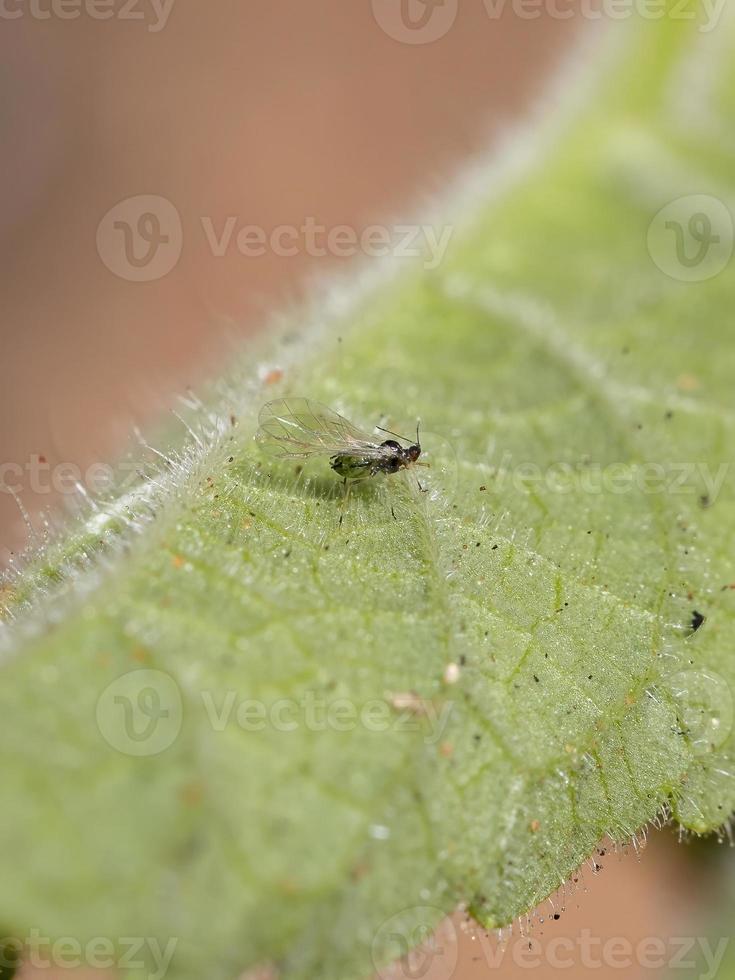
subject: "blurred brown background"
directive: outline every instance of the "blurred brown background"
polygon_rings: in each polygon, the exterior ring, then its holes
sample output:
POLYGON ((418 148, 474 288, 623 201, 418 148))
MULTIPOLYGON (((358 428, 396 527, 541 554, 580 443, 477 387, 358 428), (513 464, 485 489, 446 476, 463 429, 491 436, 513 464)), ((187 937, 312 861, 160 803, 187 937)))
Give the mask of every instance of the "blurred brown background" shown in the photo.
MULTIPOLYGON (((176 393, 215 370, 234 337, 260 329, 269 310, 298 299, 307 278, 327 272, 338 259, 311 255, 243 257, 232 245, 221 258, 213 254, 200 220, 207 217, 219 231, 229 216, 268 231, 281 224, 300 226, 308 217, 327 227, 419 221, 465 159, 485 149, 548 91, 549 79, 579 35, 579 19, 520 18, 509 8, 494 20, 481 0, 446 1, 429 33, 420 38, 422 4, 409 0, 415 27, 401 25, 399 0, 136 0, 124 17, 122 0, 112 0, 110 19, 96 19, 91 0, 38 0, 35 10, 21 0, 8 1, 0 18, 4 180, 2 184, 0 414, 0 463, 21 466, 21 498, 32 513, 57 501, 58 494, 32 492, 25 467, 34 456, 49 465, 109 460, 124 446, 132 421, 143 422, 174 400, 176 393), (141 283, 115 274, 103 261, 115 228, 108 227, 98 249, 98 226, 118 201, 152 194, 169 200, 181 219, 181 257, 168 274, 141 283)), ((580 892, 551 936, 588 926, 601 935, 660 935, 682 928, 698 893, 683 894, 682 859, 662 839, 642 863, 614 858, 588 893, 580 892)), ((0 563, 23 544, 26 533, 11 495, 0 493, 0 563)), ((490 975, 470 938, 462 937, 457 980, 490 975)), ((167 229, 143 224, 142 231, 154 238, 167 229)), ((597 977, 620 976, 620 971, 602 967, 597 977)), ((506 964, 495 975, 512 975, 506 964)))

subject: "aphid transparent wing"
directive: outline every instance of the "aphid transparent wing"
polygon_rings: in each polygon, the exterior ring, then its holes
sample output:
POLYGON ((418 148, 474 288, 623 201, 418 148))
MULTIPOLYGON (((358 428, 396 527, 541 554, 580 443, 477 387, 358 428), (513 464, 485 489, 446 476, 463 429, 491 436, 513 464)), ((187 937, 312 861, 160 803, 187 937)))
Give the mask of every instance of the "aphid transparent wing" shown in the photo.
POLYGON ((272 401, 262 407, 259 417, 260 426, 256 438, 263 449, 271 455, 304 458, 311 456, 344 454, 370 458, 381 458, 385 452, 372 436, 363 432, 342 416, 320 403, 304 398, 285 398, 272 401))

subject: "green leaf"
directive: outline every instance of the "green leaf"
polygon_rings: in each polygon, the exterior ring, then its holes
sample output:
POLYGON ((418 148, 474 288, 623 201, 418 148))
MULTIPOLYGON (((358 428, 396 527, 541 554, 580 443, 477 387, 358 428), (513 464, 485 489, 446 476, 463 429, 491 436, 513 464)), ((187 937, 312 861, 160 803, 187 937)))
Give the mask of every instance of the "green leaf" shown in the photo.
POLYGON ((153 943, 176 942, 170 976, 228 978, 257 963, 271 964, 285 977, 362 977, 399 954, 460 902, 484 925, 502 925, 532 909, 566 879, 606 833, 625 841, 650 820, 667 814, 697 834, 717 829, 734 810, 732 629, 735 601, 731 325, 735 286, 731 261, 733 72, 730 25, 707 33, 673 13, 628 29, 594 76, 588 66, 567 84, 586 100, 570 120, 546 126, 546 151, 520 146, 532 162, 499 194, 497 167, 475 179, 464 218, 440 267, 406 271, 349 302, 318 309, 319 330, 298 323, 277 348, 253 349, 201 409, 189 412, 192 439, 171 437, 148 456, 148 476, 40 551, 20 577, 4 586, 7 631, 1 699, 5 861, 0 916, 11 934, 142 941, 124 964, 159 976, 153 943), (352 491, 339 526, 342 490, 325 461, 299 465, 264 458, 252 442, 260 404, 286 392, 320 399, 367 428, 376 422, 407 433, 420 416, 429 470, 418 471, 425 494, 408 473, 369 481, 352 491))

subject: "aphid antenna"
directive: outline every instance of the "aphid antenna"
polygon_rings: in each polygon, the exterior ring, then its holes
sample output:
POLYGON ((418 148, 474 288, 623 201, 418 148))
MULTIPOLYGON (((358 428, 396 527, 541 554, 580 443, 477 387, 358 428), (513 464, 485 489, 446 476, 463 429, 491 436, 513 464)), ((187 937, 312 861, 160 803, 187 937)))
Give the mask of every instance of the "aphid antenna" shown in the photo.
MULTIPOLYGON (((377 430, 393 436, 404 442, 410 443, 410 439, 380 426, 375 426, 377 430)), ((416 445, 420 446, 420 420, 417 420, 416 435, 416 445)))
POLYGON ((410 443, 410 439, 407 438, 392 431, 379 426, 374 427, 379 431, 391 435, 400 440, 410 443))

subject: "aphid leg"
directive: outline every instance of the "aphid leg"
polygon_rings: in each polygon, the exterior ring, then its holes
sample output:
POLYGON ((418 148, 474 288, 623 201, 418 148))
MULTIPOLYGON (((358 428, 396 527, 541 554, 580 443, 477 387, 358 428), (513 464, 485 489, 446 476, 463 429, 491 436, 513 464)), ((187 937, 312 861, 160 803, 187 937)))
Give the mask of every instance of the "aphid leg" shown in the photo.
POLYGON ((349 497, 351 486, 351 484, 346 477, 343 482, 343 495, 340 509, 339 526, 341 528, 343 521, 345 508, 349 497))
POLYGON ((391 512, 393 519, 397 521, 397 518, 394 509, 393 505, 391 503, 391 512))

